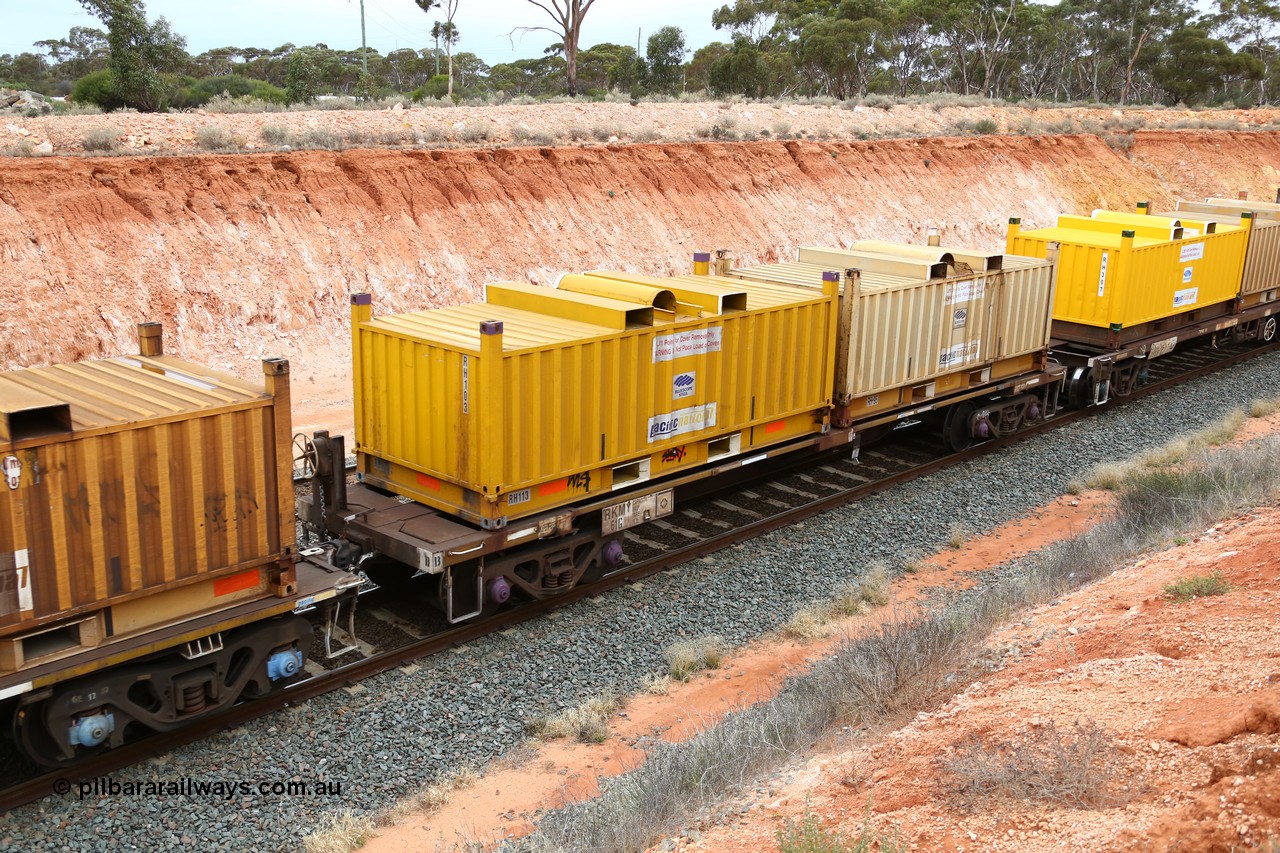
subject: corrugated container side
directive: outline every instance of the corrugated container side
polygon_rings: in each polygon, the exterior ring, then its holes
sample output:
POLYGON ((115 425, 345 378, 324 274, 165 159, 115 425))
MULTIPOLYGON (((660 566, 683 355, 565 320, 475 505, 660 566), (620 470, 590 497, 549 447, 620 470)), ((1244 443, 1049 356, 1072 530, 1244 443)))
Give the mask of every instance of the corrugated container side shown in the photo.
MULTIPOLYGON (((937 278, 924 281, 870 276, 860 284, 855 337, 847 350, 852 365, 848 373, 852 385, 847 389, 837 389, 857 398, 912 384, 923 383, 943 375, 989 363, 993 358, 995 330, 990 309, 993 288, 1001 279, 990 274, 969 278, 937 278)), ((824 266, 800 262, 765 265, 735 270, 734 275, 750 280, 762 280, 818 286, 824 266)), ((834 250, 828 260, 842 260, 834 250)), ((815 249, 808 257, 822 257, 815 249)))
POLYGON ((1060 242, 1059 267, 1054 306, 1054 319, 1102 328, 1127 328, 1233 299, 1238 291, 1247 231, 1233 227, 1221 233, 1171 241, 1053 228, 1022 232, 1014 222, 1010 229, 1007 248, 1009 253, 1045 257, 1049 242, 1060 242))
POLYGON ((1004 359, 1042 351, 1047 348, 1050 336, 1054 287, 1054 266, 1043 259, 1004 255, 1002 272, 990 274, 989 279, 1000 281, 995 287, 997 301, 995 308, 996 341, 992 354, 992 359, 1004 359))
POLYGON ((277 560, 294 542, 293 524, 282 526, 279 496, 279 431, 272 398, 234 388, 199 385, 216 375, 184 371, 184 380, 172 381, 174 359, 141 359, 79 364, 6 374, 6 378, 28 383, 54 398, 69 399, 74 432, 17 439, 0 446, 0 457, 12 458, 20 468, 18 486, 0 489, 0 572, 8 581, 0 600, 0 634, 32 622, 49 621, 215 576, 239 572, 277 560))
POLYGON ((988 306, 989 292, 983 279, 957 281, 939 280, 878 292, 864 292, 860 303, 856 339, 853 344, 857 351, 853 396, 863 396, 914 383, 921 383, 956 370, 978 366, 990 361, 994 347, 988 306))
POLYGON ((829 296, 790 289, 749 291, 749 309, 617 330, 497 305, 480 305, 380 318, 361 305, 353 308, 358 445, 373 475, 389 462, 416 472, 416 484, 398 481, 386 467, 389 486, 432 502, 431 490, 447 505, 468 501, 462 509, 488 517, 525 513, 491 511, 480 506, 481 498, 535 487, 545 498, 569 477, 568 491, 591 492, 602 486, 589 472, 780 418, 819 411, 830 403, 836 300, 834 286, 829 296), (475 493, 472 497, 447 497, 443 483, 475 493), (495 321, 492 335, 478 332, 483 321, 495 321))
POLYGON ((1241 288, 1241 293, 1247 295, 1256 294, 1280 288, 1280 221, 1255 220, 1250 231, 1241 288))

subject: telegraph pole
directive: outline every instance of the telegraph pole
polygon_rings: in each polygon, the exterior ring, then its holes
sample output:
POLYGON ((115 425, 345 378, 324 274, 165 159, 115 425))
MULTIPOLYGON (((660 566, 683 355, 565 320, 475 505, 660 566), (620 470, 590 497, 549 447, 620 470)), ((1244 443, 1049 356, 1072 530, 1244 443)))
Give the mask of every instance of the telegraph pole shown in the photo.
POLYGON ((362 69, 364 74, 368 75, 367 60, 367 55, 366 34, 365 23, 364 0, 360 0, 361 25, 362 39, 362 69))

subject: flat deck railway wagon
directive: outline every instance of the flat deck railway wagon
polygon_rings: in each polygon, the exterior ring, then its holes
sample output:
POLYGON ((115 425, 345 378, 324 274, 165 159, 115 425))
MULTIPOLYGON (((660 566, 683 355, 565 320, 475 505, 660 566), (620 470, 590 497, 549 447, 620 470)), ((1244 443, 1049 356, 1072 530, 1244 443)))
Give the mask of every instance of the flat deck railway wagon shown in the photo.
MULTIPOLYGON (((375 316, 367 294, 352 298, 358 485, 348 488, 335 477, 323 478, 300 514, 367 555, 375 552, 439 578, 440 603, 451 622, 472 617, 518 590, 526 598, 546 598, 619 564, 623 529, 672 512, 674 485, 727 466, 735 467, 827 433, 838 317, 834 283, 824 292, 779 286, 699 281, 621 282, 603 275, 567 276, 558 289, 506 282, 489 284, 485 303, 390 316, 375 316)), ((336 460, 344 453, 340 439, 319 435, 316 456, 336 460)))
POLYGON ((1179 343, 1215 334, 1225 340, 1270 342, 1275 337, 1277 242, 1280 238, 1280 209, 1261 212, 1247 208, 1261 203, 1219 201, 1201 207, 1163 216, 1149 213, 1149 205, 1140 206, 1138 213, 1096 210, 1089 217, 1061 214, 1055 227, 1023 231, 1018 219, 1010 219, 1007 250, 1043 258, 1057 244, 1058 282, 1054 303, 1051 354, 1068 369, 1065 386, 1068 402, 1076 408, 1105 403, 1111 396, 1126 396, 1146 381, 1149 361, 1172 352, 1179 343))
POLYGON ((341 475, 344 439, 317 432, 307 454, 322 461, 298 515, 340 544, 330 554, 343 567, 378 556, 436 580, 439 603, 450 621, 468 620, 515 595, 540 600, 610 571, 622 563, 624 530, 674 511, 676 488, 796 450, 850 447, 896 427, 934 420, 953 448, 1011 432, 1055 414, 1062 371, 1046 358, 1054 264, 1048 261, 929 247, 884 244, 852 251, 804 250, 801 264, 730 270, 728 253, 720 252, 713 276, 710 254, 695 255, 693 275, 656 277, 606 269, 563 277, 556 289, 506 282, 489 284, 483 304, 376 317, 369 295, 353 296, 352 314, 358 479, 350 487, 341 475))
POLYGON ((261 695, 301 670, 312 638, 311 624, 293 611, 335 606, 359 581, 353 574, 298 560, 291 470, 288 362, 264 360, 264 387, 163 355, 159 324, 142 324, 139 355, 0 373, 0 606, 0 698, 15 740, 26 754, 47 765, 63 764, 146 731, 167 731, 246 697, 261 695))

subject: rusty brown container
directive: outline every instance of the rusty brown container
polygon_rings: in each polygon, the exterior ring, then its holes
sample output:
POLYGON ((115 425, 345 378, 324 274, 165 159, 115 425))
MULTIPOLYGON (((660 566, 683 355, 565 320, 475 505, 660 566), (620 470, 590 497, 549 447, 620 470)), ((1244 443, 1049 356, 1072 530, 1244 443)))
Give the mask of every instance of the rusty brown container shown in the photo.
POLYGON ((10 669, 59 645, 91 646, 105 638, 271 594, 286 594, 292 590, 295 537, 290 474, 288 364, 280 360, 264 361, 265 387, 162 355, 157 324, 140 326, 142 355, 0 373, 0 567, 0 638, 20 634, 35 637, 21 645, 0 644, 0 669, 10 669), (31 629, 47 625, 64 626, 79 618, 69 639, 53 633, 40 639, 31 629))

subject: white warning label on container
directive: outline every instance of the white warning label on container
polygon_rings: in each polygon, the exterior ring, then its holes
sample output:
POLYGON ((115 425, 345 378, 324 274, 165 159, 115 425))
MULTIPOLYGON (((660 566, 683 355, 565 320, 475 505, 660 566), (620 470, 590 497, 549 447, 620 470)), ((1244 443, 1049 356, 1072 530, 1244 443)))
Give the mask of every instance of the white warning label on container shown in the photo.
POLYGON ((1204 242, 1196 242, 1198 243, 1184 244, 1180 250, 1180 262, 1185 263, 1189 261, 1199 260, 1204 257, 1204 242))
POLYGON ((958 343, 940 353, 939 362, 939 367, 944 368, 952 366, 957 366, 977 358, 981 345, 981 340, 958 343))
POLYGON ((1183 271, 1182 278, 1182 282, 1184 285, 1190 283, 1193 277, 1193 267, 1186 267, 1183 271))
POLYGON ((708 403, 703 405, 690 407, 667 414, 651 417, 648 422, 648 443, 672 437, 677 435, 714 427, 717 421, 717 403, 708 403))
POLYGON ((687 356, 717 352, 721 350, 722 327, 717 325, 706 328, 693 329, 673 334, 656 336, 653 340, 653 363, 673 360, 687 356))
POLYGON ((1098 282, 1097 295, 1100 299, 1104 295, 1109 255, 1107 252, 1103 252, 1101 257, 1100 268, 1100 272, 1098 282))
POLYGON ((0 616, 7 616, 15 612, 15 608, 20 613, 27 613, 33 610, 33 599, 32 582, 27 549, 20 549, 10 552, 0 552, 0 616))
POLYGON ((958 304, 981 299, 985 293, 985 280, 980 279, 963 282, 959 282, 945 287, 944 305, 958 304))
POLYGON ((1175 292, 1173 302, 1173 307, 1177 308, 1196 304, 1198 297, 1198 288, 1187 288, 1175 292))

